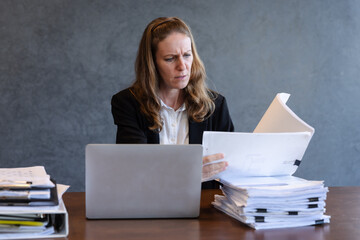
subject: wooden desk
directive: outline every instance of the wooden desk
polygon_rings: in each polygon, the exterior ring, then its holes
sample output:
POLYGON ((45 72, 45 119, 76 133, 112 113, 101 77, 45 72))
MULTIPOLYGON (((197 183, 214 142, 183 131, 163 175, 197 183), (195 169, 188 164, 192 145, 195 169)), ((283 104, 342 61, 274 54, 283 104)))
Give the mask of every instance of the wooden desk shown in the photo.
POLYGON ((132 220, 86 220, 85 215, 85 193, 65 193, 64 199, 69 215, 69 240, 90 239, 98 240, 125 239, 205 239, 209 240, 214 239, 259 239, 263 240, 270 239, 280 240, 285 239, 290 240, 297 239, 313 240, 332 239, 337 240, 360 239, 360 187, 331 187, 328 194, 327 205, 327 214, 332 216, 331 223, 325 225, 283 229, 263 230, 254 230, 213 208, 210 203, 213 199, 213 194, 221 192, 218 190, 204 190, 202 193, 201 210, 200 217, 196 219, 132 220))

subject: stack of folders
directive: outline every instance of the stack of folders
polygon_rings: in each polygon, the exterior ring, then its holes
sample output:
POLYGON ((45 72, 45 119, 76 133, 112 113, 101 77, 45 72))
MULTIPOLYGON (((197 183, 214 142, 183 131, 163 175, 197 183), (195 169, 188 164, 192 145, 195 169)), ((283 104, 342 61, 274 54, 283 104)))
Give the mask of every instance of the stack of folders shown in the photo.
POLYGON ((22 168, 0 168, 0 239, 15 239, 34 238, 57 237, 64 237, 68 234, 67 213, 65 207, 60 196, 67 190, 68 186, 57 184, 50 177, 42 166, 22 168))
POLYGON ((222 195, 216 195, 213 205, 220 210, 232 217, 256 229, 263 229, 293 227, 329 223, 330 216, 325 215, 325 202, 328 190, 324 185, 323 181, 311 181, 292 176, 300 165, 304 154, 315 131, 312 127, 299 118, 286 104, 290 94, 284 93, 278 93, 275 98, 256 127, 253 133, 204 132, 203 141, 204 156, 222 152, 229 164, 227 169, 215 177, 222 183, 222 195))

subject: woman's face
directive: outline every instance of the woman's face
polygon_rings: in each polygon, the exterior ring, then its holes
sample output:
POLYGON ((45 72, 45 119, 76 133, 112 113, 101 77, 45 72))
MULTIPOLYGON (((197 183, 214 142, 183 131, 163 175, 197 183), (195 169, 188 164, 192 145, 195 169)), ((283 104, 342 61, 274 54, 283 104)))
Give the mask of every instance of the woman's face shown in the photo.
POLYGON ((186 87, 189 81, 193 59, 191 44, 191 41, 189 37, 182 33, 174 32, 158 43, 156 55, 156 64, 158 72, 161 78, 160 83, 160 90, 169 90, 176 89, 180 90, 186 87))

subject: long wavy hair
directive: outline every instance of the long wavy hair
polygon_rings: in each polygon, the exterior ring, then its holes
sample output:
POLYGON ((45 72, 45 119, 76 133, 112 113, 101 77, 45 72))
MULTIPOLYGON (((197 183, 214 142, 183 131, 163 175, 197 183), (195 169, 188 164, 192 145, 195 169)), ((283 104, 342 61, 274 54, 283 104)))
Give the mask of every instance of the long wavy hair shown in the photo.
POLYGON ((158 43, 163 40, 169 35, 174 32, 182 33, 189 37, 191 41, 193 59, 189 81, 188 85, 183 89, 185 106, 189 118, 196 122, 202 122, 213 113, 215 108, 214 100, 217 94, 208 89, 206 85, 206 74, 204 66, 197 52, 194 40, 189 27, 180 19, 176 17, 161 17, 150 22, 144 31, 140 42, 135 65, 136 79, 130 89, 132 93, 139 103, 142 112, 152 124, 149 128, 151 130, 162 130, 162 124, 160 114, 161 103, 158 96, 160 79, 156 66, 155 59, 158 43))

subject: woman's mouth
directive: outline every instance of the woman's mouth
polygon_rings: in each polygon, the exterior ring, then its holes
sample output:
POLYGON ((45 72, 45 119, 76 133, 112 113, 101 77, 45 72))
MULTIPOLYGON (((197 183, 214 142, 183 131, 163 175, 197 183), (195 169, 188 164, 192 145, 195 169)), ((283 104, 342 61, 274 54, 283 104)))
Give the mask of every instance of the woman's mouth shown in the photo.
POLYGON ((185 79, 187 76, 188 75, 180 75, 182 76, 177 76, 174 78, 181 80, 185 79))

